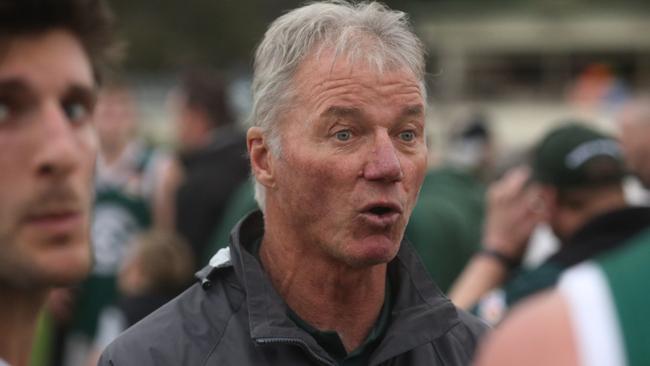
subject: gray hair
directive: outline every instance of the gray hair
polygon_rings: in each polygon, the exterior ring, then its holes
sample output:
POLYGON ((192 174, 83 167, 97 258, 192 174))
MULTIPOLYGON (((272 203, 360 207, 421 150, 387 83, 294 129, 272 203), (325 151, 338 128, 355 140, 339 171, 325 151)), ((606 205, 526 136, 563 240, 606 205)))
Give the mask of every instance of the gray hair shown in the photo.
MULTIPOLYGON (((270 152, 276 156, 281 154, 280 134, 277 121, 280 113, 290 105, 295 94, 291 84, 294 76, 302 61, 309 55, 319 55, 323 49, 333 50, 335 55, 345 55, 350 62, 363 61, 380 72, 387 68, 405 67, 410 70, 420 83, 423 97, 425 94, 424 77, 425 73, 424 48, 421 42, 413 32, 406 13, 392 10, 382 4, 374 2, 366 2, 354 4, 341 0, 316 2, 293 10, 278 18, 271 24, 255 54, 252 94, 253 102, 250 124, 260 127, 267 139, 270 152)), ((264 211, 265 188, 255 180, 255 199, 264 211)))

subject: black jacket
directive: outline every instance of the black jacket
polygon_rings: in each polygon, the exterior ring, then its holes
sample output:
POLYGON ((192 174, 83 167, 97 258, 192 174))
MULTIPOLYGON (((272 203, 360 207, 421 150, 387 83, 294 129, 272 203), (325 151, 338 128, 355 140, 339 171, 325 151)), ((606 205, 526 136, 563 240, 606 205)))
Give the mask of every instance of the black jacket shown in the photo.
POLYGON ((250 169, 247 153, 245 132, 237 130, 233 127, 223 127, 214 132, 214 138, 208 146, 197 151, 180 156, 185 176, 184 180, 176 192, 175 204, 176 210, 175 214, 177 231, 188 241, 193 250, 197 264, 205 263, 203 258, 206 246, 222 218, 229 199, 239 186, 249 177, 250 169))
MULTIPOLYGON (((287 306, 274 289, 258 261, 246 248, 263 236, 263 218, 259 211, 252 214, 238 224, 232 235, 230 247, 222 250, 211 260, 211 264, 197 274, 200 282, 172 301, 128 330, 107 348, 100 360, 99 365, 284 365, 335 365, 334 361, 314 340, 310 335, 296 325, 287 315, 287 306)), ((487 328, 480 320, 454 307, 430 279, 419 259, 408 243, 403 242, 397 256, 389 265, 388 271, 395 293, 390 324, 383 339, 371 357, 370 365, 469 365, 479 337, 487 328)))

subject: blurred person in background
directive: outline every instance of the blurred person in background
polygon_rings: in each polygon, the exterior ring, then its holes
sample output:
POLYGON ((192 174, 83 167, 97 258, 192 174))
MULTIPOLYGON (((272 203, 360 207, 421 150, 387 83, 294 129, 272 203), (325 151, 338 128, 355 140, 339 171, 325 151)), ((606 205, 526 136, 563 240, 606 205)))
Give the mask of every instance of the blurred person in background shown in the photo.
POLYGON ((259 210, 259 207, 254 197, 254 183, 251 179, 247 179, 237 188, 228 200, 222 218, 210 237, 210 241, 203 252, 203 256, 201 259, 201 265, 207 265, 212 256, 220 249, 228 246, 231 232, 233 227, 245 216, 252 211, 259 210))
POLYGON ((92 235, 94 262, 91 274, 75 295, 74 313, 66 337, 65 364, 75 365, 84 359, 96 336, 98 318, 102 311, 119 299, 116 284, 117 275, 134 236, 153 226, 165 228, 172 205, 171 197, 164 194, 165 181, 170 177, 171 159, 167 154, 149 145, 137 136, 137 109, 135 99, 128 87, 122 84, 114 83, 106 87, 99 96, 95 121, 98 134, 100 151, 97 161, 94 213, 92 235))
MULTIPOLYGON (((650 317, 646 314, 650 303, 648 284, 650 276, 650 231, 646 229, 618 249, 569 269, 561 278, 557 289, 541 295, 515 310, 483 347, 478 366, 536 365, 631 366, 647 365, 650 355, 650 317)), ((640 95, 624 105, 620 119, 622 131, 620 138, 624 153, 629 165, 646 187, 650 185, 650 166, 646 162, 649 158, 650 134, 644 132, 650 131, 650 98, 640 95)))
POLYGON ((104 2, 68 0, 5 0, 0 5, 0 312, 0 365, 22 366, 29 364, 33 339, 40 311, 53 287, 74 285, 86 276, 91 266, 90 232, 93 177, 97 147, 97 140, 92 122, 102 66, 109 62, 114 43, 112 36, 112 18, 104 2))
POLYGON ((485 249, 472 260, 449 295, 458 306, 466 308, 474 307, 474 312, 492 324, 498 323, 510 307, 530 295, 555 285, 561 273, 571 266, 622 245, 628 240, 650 226, 650 207, 629 207, 626 203, 622 185, 625 171, 625 166, 619 145, 614 139, 582 124, 566 123, 547 134, 536 147, 533 153, 532 172, 521 168, 514 169, 490 189, 489 207, 483 245, 485 249), (560 249, 537 268, 523 269, 517 265, 526 249, 535 226, 541 220, 546 221, 560 242, 560 249))
POLYGON ((650 148, 650 143, 648 143, 648 136, 650 136, 650 96, 641 96, 630 101, 624 105, 618 119, 619 137, 627 165, 631 173, 637 176, 646 189, 650 189, 650 148))
POLYGON ((641 205, 650 205, 650 186, 643 182, 650 182, 650 164, 647 158, 650 154, 650 145, 648 145, 646 138, 650 132, 650 107, 647 103, 650 98, 649 96, 638 96, 624 105, 616 121, 620 140, 626 157, 626 162, 629 170, 632 174, 628 178, 626 182, 626 194, 629 201, 641 205))
POLYGON ((190 284, 194 270, 193 255, 192 251, 188 244, 176 235, 168 231, 153 230, 138 234, 133 241, 120 269, 118 277, 118 286, 119 298, 115 304, 104 309, 100 315, 97 332, 92 351, 85 365, 96 365, 102 350, 123 331, 137 322, 176 296, 190 284))
POLYGON ((478 319, 454 307, 431 280, 414 250, 404 238, 404 231, 426 172, 428 155, 425 140, 424 47, 412 31, 406 15, 376 3, 351 3, 339 1, 312 3, 286 13, 271 24, 257 50, 254 65, 252 123, 247 138, 258 203, 262 209, 244 217, 233 230, 230 246, 219 251, 198 275, 200 282, 122 334, 103 353, 100 365, 202 364, 207 365, 469 365, 478 339, 487 327, 478 319))
POLYGON ((613 117, 619 112, 622 105, 631 97, 627 87, 623 81, 615 72, 609 64, 597 62, 599 63, 588 64, 577 77, 569 91, 568 100, 569 102, 584 112, 592 113, 595 112, 613 117))
POLYGON ((239 185, 243 183, 249 175, 250 170, 246 150, 245 132, 239 129, 232 113, 227 93, 227 85, 215 71, 206 69, 195 69, 185 74, 172 96, 176 110, 176 133, 179 151, 180 167, 178 187, 175 196, 175 219, 177 231, 191 244, 198 265, 202 264, 201 259, 212 234, 221 220, 228 200, 239 185))
POLYGON ((472 256, 480 247, 481 232, 483 225, 485 185, 485 178, 491 170, 493 153, 492 139, 487 126, 488 122, 483 115, 477 114, 459 131, 452 138, 443 165, 429 171, 425 177, 418 200, 406 230, 406 236, 414 246, 437 285, 446 292, 472 256))

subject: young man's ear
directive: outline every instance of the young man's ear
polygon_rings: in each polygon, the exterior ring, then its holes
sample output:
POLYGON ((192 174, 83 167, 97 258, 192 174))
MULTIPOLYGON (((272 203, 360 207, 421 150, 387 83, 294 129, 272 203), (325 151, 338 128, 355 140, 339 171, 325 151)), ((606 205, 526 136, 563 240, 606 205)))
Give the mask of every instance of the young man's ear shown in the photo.
POLYGON ((268 142, 260 127, 250 127, 247 133, 247 146, 249 154, 251 167, 257 181, 261 184, 268 188, 273 188, 275 185, 275 178, 273 174, 273 164, 271 152, 268 146, 268 142))

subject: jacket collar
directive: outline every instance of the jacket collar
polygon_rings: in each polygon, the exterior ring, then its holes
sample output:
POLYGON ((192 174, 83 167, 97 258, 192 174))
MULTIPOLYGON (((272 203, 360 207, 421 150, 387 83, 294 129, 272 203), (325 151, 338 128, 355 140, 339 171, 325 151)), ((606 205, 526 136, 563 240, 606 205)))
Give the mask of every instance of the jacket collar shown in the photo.
MULTIPOLYGON (((394 304, 389 327, 375 354, 371 357, 372 363, 378 363, 441 337, 450 329, 460 322, 455 308, 431 280, 419 258, 406 240, 402 244, 395 259, 388 264, 388 271, 393 287, 394 304)), ((287 315, 287 305, 275 290, 259 262, 248 250, 253 242, 262 238, 264 231, 263 214, 259 211, 255 211, 242 220, 232 232, 230 248, 233 266, 246 292, 251 336, 256 341, 264 339, 293 339, 297 340, 321 357, 331 360, 329 356, 315 341, 312 337, 294 324, 287 315)))
POLYGON ((403 240, 396 258, 388 264, 388 274, 395 287, 393 312, 387 332, 372 358, 370 363, 377 364, 423 344, 429 343, 442 336, 449 330, 460 322, 456 309, 449 299, 445 297, 431 279, 421 260, 407 240, 403 240))

